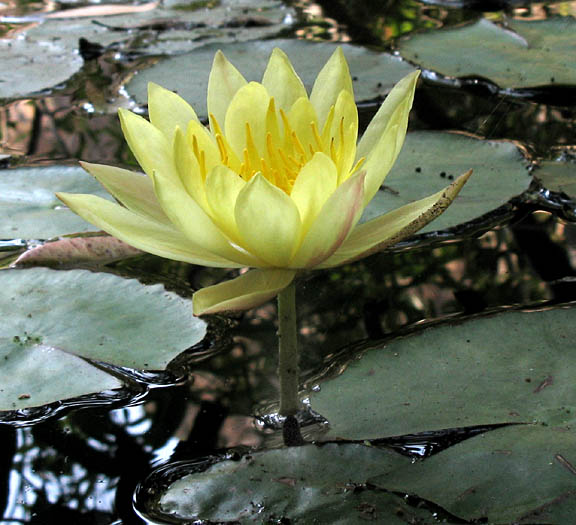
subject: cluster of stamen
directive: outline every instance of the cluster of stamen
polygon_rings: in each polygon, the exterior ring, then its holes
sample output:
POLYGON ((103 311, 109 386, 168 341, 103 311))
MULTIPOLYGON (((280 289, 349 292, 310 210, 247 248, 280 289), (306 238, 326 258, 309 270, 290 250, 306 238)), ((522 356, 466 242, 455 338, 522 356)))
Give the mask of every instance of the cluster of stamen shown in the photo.
MULTIPOLYGON (((212 134, 216 140, 222 163, 237 173, 246 181, 250 180, 255 174, 260 173, 273 184, 287 193, 290 194, 295 181, 302 168, 318 151, 331 157, 340 175, 347 169, 344 165, 345 159, 345 145, 344 118, 340 119, 336 137, 330 133, 334 117, 334 105, 331 108, 321 134, 315 121, 310 122, 312 142, 303 144, 299 136, 292 128, 285 112, 281 108, 279 112, 283 128, 283 136, 281 140, 274 101, 271 97, 268 109, 264 151, 259 151, 254 141, 253 132, 249 123, 245 123, 245 145, 240 158, 232 149, 214 115, 210 115, 212 134)), ((200 150, 195 136, 192 143, 194 153, 198 161, 202 175, 206 177, 206 161, 204 151, 200 150)), ((360 159, 349 173, 354 173, 360 166, 364 159, 360 159)))

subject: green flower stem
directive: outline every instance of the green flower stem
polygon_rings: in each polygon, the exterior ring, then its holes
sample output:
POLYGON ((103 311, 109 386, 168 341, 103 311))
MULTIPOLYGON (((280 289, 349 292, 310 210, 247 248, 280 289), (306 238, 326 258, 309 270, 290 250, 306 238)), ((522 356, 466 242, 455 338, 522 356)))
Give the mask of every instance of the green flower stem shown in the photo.
POLYGON ((290 285, 280 292, 278 296, 278 324, 279 348, 278 373, 280 384, 280 415, 288 417, 297 414, 300 409, 300 403, 298 395, 299 383, 299 354, 297 340, 297 327, 295 297, 295 286, 293 281, 290 285))

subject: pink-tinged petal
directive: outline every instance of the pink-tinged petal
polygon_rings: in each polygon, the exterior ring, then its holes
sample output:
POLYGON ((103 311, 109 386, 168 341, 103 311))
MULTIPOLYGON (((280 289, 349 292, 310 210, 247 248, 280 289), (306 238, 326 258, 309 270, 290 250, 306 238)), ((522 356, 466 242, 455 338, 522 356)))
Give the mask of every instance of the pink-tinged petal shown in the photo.
POLYGON ((87 221, 117 238, 141 250, 169 259, 206 266, 229 268, 244 266, 211 253, 193 243, 177 230, 166 225, 137 214, 119 205, 104 199, 91 195, 58 193, 57 197, 61 200, 72 210, 87 221))
POLYGON ((280 48, 275 48, 272 53, 266 69, 263 76, 262 83, 269 93, 275 100, 277 108, 288 112, 292 106, 299 98, 303 97, 307 98, 307 92, 300 78, 295 71, 287 55, 280 48))
POLYGON ((301 219, 303 232, 307 232, 312 223, 320 212, 325 203, 337 188, 338 173, 332 160, 326 155, 322 153, 316 153, 308 163, 304 165, 300 171, 292 189, 290 196, 298 208, 301 219))
POLYGON ((127 110, 119 109, 119 115, 123 132, 129 146, 136 159, 146 174, 151 177, 154 171, 159 171, 163 173, 165 177, 169 177, 174 183, 180 185, 180 179, 173 160, 172 151, 172 142, 167 139, 162 132, 145 119, 127 110))
POLYGON ((167 140, 171 142, 176 128, 178 127, 183 130, 187 129, 188 124, 190 120, 198 121, 197 115, 191 106, 181 97, 175 93, 164 88, 152 82, 148 83, 148 106, 150 122, 163 133, 167 140))
MULTIPOLYGON (((247 84, 241 73, 229 62, 221 51, 218 51, 215 56, 209 78, 207 100, 208 115, 214 115, 219 123, 224 123, 227 110, 230 103, 240 88, 247 84)), ((210 126, 213 131, 214 129, 211 118, 210 126)))
POLYGON ((158 173, 153 173, 154 187, 157 197, 164 211, 176 228, 181 232, 192 242, 207 251, 225 259, 233 261, 243 266, 260 266, 260 261, 248 253, 241 251, 233 246, 205 212, 191 196, 182 187, 178 187, 158 173))
POLYGON ((111 166, 93 164, 85 162, 80 162, 81 166, 93 176, 105 187, 107 191, 126 207, 132 211, 158 222, 166 224, 171 224, 169 220, 164 213, 156 198, 154 191, 152 182, 149 178, 142 174, 111 166))
POLYGON ((472 173, 472 169, 460 176, 449 186, 436 194, 408 204, 365 223, 357 227, 336 253, 318 266, 325 268, 342 265, 363 258, 393 245, 414 234, 445 211, 456 197, 472 173))
POLYGON ((330 111, 331 106, 335 105, 338 97, 342 90, 349 91, 353 96, 353 90, 352 81, 347 62, 342 49, 338 47, 318 75, 315 81, 310 98, 310 99, 316 111, 321 130, 330 111))
POLYGON ((332 256, 345 241, 352 230, 359 220, 363 210, 363 197, 365 172, 358 172, 338 187, 324 205, 318 216, 305 236, 299 249, 288 267, 295 268, 313 268, 332 256))
POLYGON ((235 279, 201 289, 193 295, 193 311, 196 316, 227 311, 240 311, 256 307, 270 300, 291 283, 295 276, 296 272, 292 270, 274 269, 255 269, 243 274, 235 279))
POLYGON ((256 174, 240 192, 236 200, 235 217, 243 247, 270 266, 284 268, 288 266, 293 250, 299 240, 301 232, 301 223, 298 209, 290 197, 280 189, 272 184, 260 174, 256 174))

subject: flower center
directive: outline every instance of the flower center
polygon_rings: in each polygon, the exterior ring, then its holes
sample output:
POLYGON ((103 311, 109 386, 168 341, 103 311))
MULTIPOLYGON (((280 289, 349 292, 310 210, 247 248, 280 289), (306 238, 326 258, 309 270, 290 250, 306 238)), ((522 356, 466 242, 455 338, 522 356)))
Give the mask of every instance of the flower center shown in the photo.
MULTIPOLYGON (((233 151, 214 115, 210 115, 212 131, 217 143, 222 163, 237 173, 246 181, 250 180, 255 174, 260 173, 270 182, 288 194, 292 192, 292 187, 302 168, 318 151, 330 156, 337 168, 339 175, 347 178, 345 164, 346 148, 356 147, 345 142, 344 117, 340 121, 335 133, 331 133, 334 116, 334 106, 332 106, 321 133, 319 132, 316 121, 312 121, 302 126, 298 123, 294 127, 283 109, 276 111, 274 99, 271 96, 267 112, 265 138, 260 145, 255 142, 253 130, 249 122, 245 122, 244 147, 240 157, 233 151), (305 131, 299 135, 293 128, 305 131)), ((201 152, 194 151, 201 167, 205 161, 201 152)), ((349 173, 356 171, 365 159, 361 159, 349 173)))

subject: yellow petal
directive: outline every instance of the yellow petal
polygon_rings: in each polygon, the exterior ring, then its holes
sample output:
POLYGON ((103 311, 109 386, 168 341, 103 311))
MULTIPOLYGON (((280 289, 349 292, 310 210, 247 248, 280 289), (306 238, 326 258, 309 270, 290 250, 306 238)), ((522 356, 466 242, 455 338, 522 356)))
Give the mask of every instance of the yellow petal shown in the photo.
POLYGON ((351 262, 382 250, 397 243, 418 231, 445 211, 458 194, 472 173, 472 169, 456 179, 450 186, 433 195, 403 206, 391 212, 382 215, 357 227, 334 255, 319 266, 323 268, 332 267, 351 262))
POLYGON ((320 125, 323 126, 332 105, 335 105, 338 97, 342 90, 349 91, 353 96, 353 87, 347 62, 342 49, 338 47, 318 75, 315 81, 310 98, 311 101, 316 110, 320 125))
POLYGON ((148 106, 150 122, 163 133, 169 142, 171 143, 176 126, 183 130, 187 130, 188 122, 192 120, 198 121, 196 113, 188 103, 177 94, 150 81, 148 85, 148 106))
POLYGON ((205 188, 199 164, 184 134, 180 128, 177 128, 174 138, 174 158, 177 169, 184 187, 188 193, 204 210, 208 209, 205 192, 205 188))
POLYGON ((298 99, 302 97, 308 98, 306 90, 300 78, 296 73, 290 61, 285 53, 280 48, 274 48, 263 76, 262 83, 267 90, 270 96, 274 97, 277 109, 282 109, 287 112, 298 99))
POLYGON ((364 172, 359 172, 340 185, 326 202, 310 229, 305 236, 297 253, 290 265, 291 268, 313 268, 331 256, 344 242, 360 218, 363 210, 364 172))
MULTIPOLYGON (((221 123, 225 122, 225 116, 229 105, 238 90, 247 83, 241 73, 229 62, 221 51, 218 51, 215 56, 209 78, 208 86, 207 103, 208 114, 216 117, 217 121, 221 123)), ((211 121, 211 129, 214 129, 211 121)))
POLYGON ((271 269, 262 270, 256 269, 243 274, 235 279, 201 289, 193 295, 193 311, 196 316, 226 311, 244 310, 256 307, 271 299, 290 284, 294 278, 296 272, 291 270, 271 269))
POLYGON ((270 265, 280 267, 287 267, 294 247, 299 238, 301 225, 298 209, 290 197, 280 189, 270 183, 260 174, 256 174, 238 195, 235 208, 235 216, 243 246, 253 254, 270 265))
POLYGON ((216 267, 240 267, 244 265, 223 258, 208 252, 190 241, 184 235, 173 228, 146 218, 130 211, 114 203, 92 195, 58 193, 57 196, 71 209, 87 221, 117 238, 137 248, 156 255, 170 259, 200 265, 216 267))
POLYGON ((193 153, 197 156, 197 159, 203 179, 216 165, 220 164, 220 154, 215 139, 211 134, 201 123, 194 121, 190 121, 186 133, 186 138, 188 146, 193 153))
POLYGON ((239 89, 228 107, 225 119, 225 132, 227 140, 235 153, 239 158, 243 158, 243 153, 247 145, 247 124, 250 129, 251 135, 258 152, 258 159, 264 154, 266 143, 266 117, 270 98, 266 90, 262 85, 255 82, 251 82, 245 86, 239 89))
POLYGON ((408 124, 408 119, 413 100, 417 80, 419 72, 414 72, 402 79, 393 89, 368 127, 359 144, 356 153, 357 157, 366 156, 366 161, 362 167, 367 173, 365 193, 365 205, 369 202, 378 190, 395 161, 403 145, 408 124))
POLYGON ((164 211, 176 228, 195 244, 212 253, 245 266, 259 266, 259 261, 255 258, 234 248, 215 225, 211 219, 197 203, 183 188, 175 186, 171 181, 158 173, 154 173, 153 177, 155 192, 164 211))
POLYGON ((206 195, 213 219, 220 229, 230 238, 238 243, 238 230, 234 213, 236 201, 239 193, 245 187, 246 183, 239 175, 230 169, 224 166, 216 166, 210 173, 206 180, 206 195))
POLYGON ((318 126, 318 122, 316 112, 313 106, 307 97, 301 97, 293 105, 288 114, 288 119, 291 128, 296 134, 305 152, 306 156, 310 156, 310 146, 314 151, 318 149, 313 126, 318 126))
POLYGON ((358 130, 358 113, 356 104, 353 95, 347 91, 341 91, 337 99, 334 110, 334 116, 331 123, 331 129, 330 136, 334 138, 334 148, 337 153, 337 158, 332 160, 336 161, 339 177, 339 184, 349 176, 354 163, 356 155, 356 146, 358 130))
POLYGON ((171 224, 169 220, 164 213, 156 198, 151 180, 143 174, 136 173, 123 169, 111 166, 102 165, 80 162, 81 166, 99 181, 106 189, 111 194, 126 207, 137 214, 143 215, 158 222, 166 224, 171 224))
POLYGON ((145 119, 127 110, 120 109, 119 114, 123 132, 129 146, 136 159, 146 174, 151 177, 154 171, 161 171, 164 175, 172 180, 174 184, 181 185, 180 180, 173 161, 172 152, 172 144, 166 138, 162 132, 145 119))
POLYGON ((316 153, 313 157, 301 170, 295 182, 290 195, 298 208, 301 219, 303 232, 307 231, 318 214, 328 199, 336 189, 338 176, 335 165, 329 157, 322 153, 316 153))
POLYGON ((401 106, 406 114, 411 109, 417 82, 420 72, 416 71, 409 74, 399 81, 388 95, 376 114, 365 131, 358 144, 357 153, 357 157, 367 157, 375 146, 380 142, 386 128, 397 109, 401 106))

